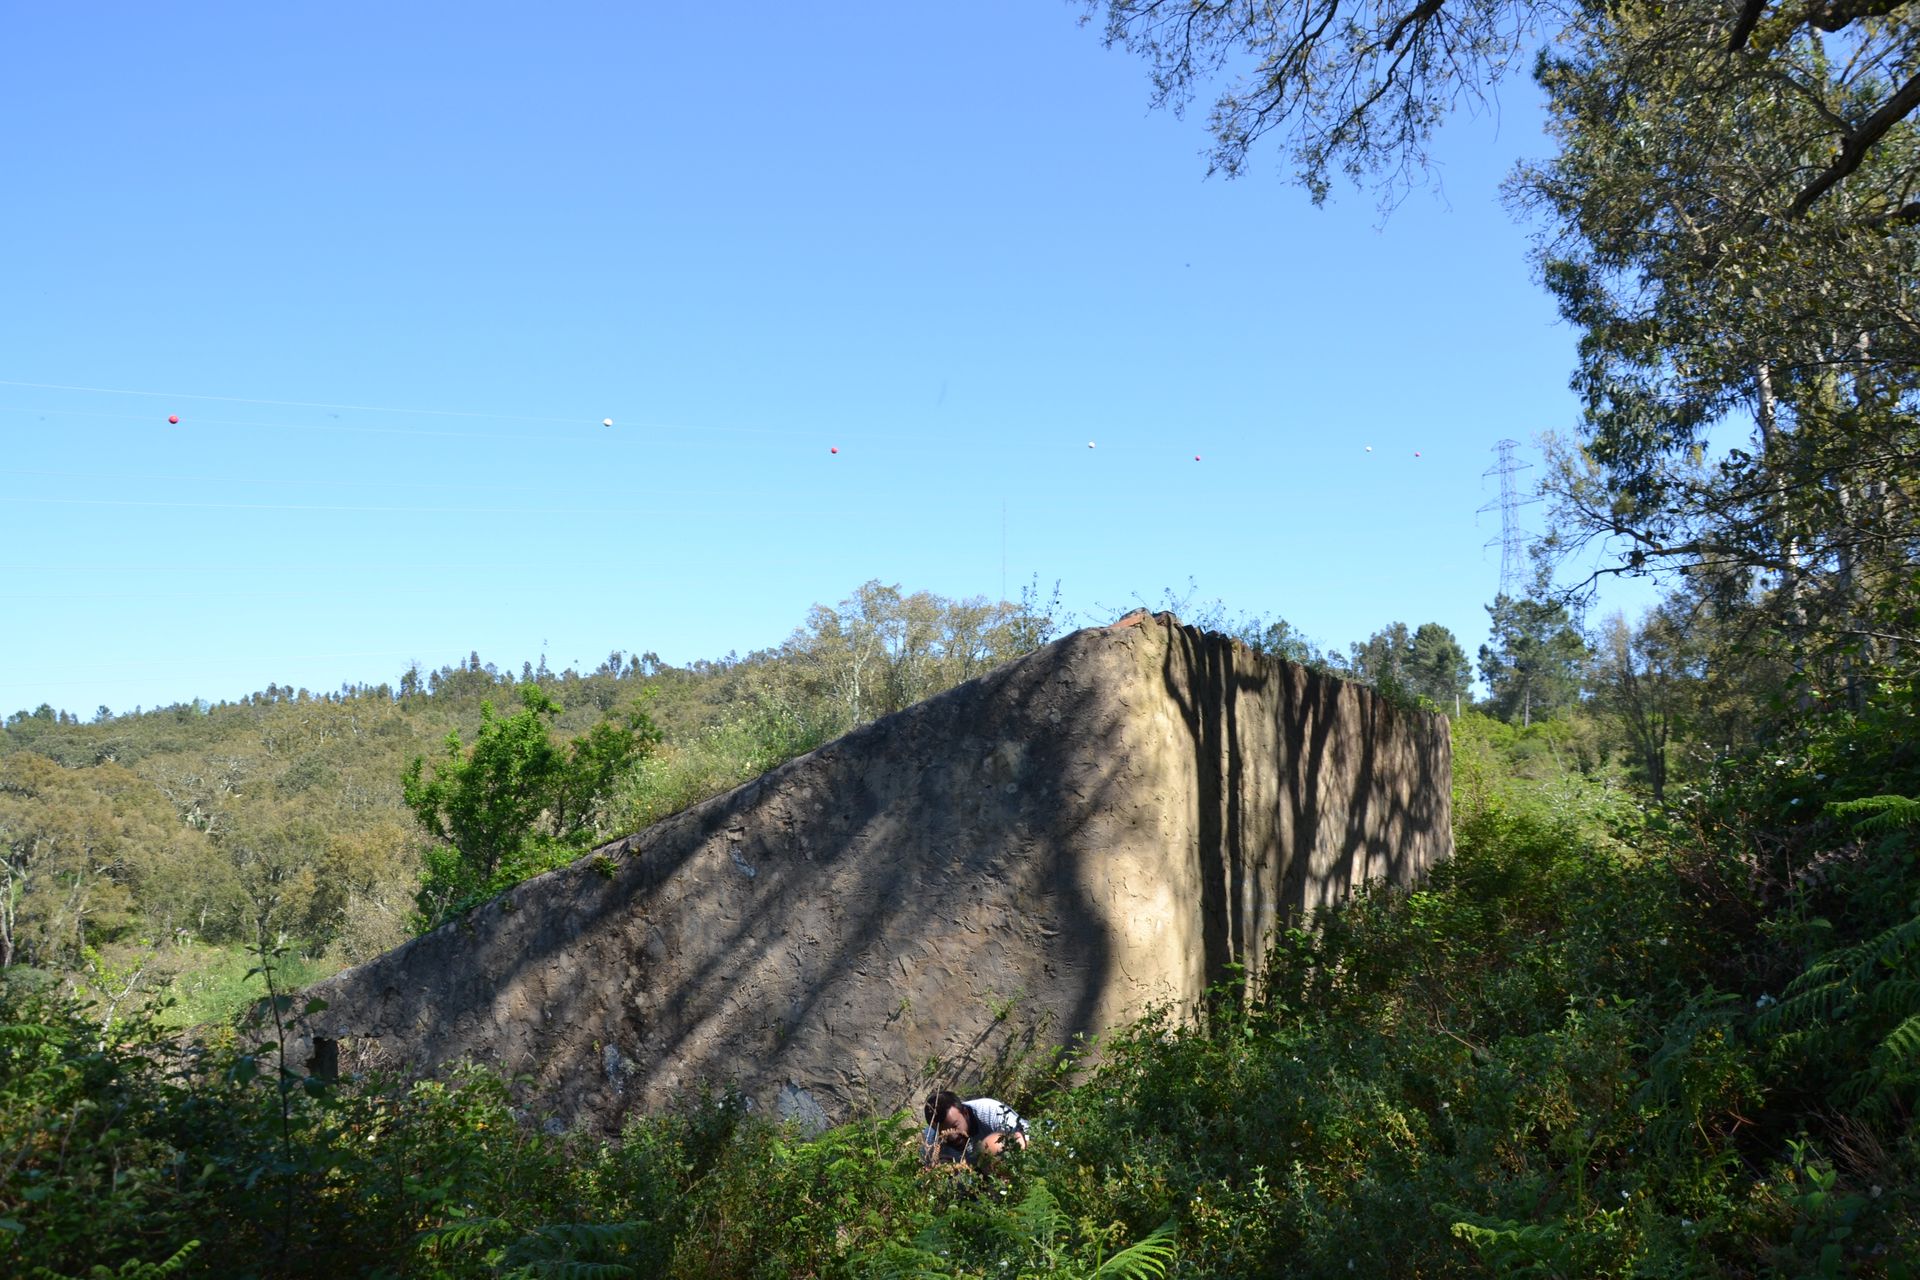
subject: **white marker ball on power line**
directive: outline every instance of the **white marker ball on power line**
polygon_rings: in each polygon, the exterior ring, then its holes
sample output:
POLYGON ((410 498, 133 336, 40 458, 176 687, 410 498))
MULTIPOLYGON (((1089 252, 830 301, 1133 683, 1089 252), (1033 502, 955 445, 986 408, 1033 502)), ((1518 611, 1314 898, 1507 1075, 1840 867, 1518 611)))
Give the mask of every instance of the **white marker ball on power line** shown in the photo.
POLYGON ((1093 449, 1096 447, 1094 441, 1089 441, 1087 445, 1088 449, 1093 449))
POLYGON ((1366 452, 1371 453, 1373 450, 1372 445, 1368 445, 1364 447, 1366 452))
POLYGON ((603 419, 603 427, 613 427, 613 421, 610 417, 603 419))

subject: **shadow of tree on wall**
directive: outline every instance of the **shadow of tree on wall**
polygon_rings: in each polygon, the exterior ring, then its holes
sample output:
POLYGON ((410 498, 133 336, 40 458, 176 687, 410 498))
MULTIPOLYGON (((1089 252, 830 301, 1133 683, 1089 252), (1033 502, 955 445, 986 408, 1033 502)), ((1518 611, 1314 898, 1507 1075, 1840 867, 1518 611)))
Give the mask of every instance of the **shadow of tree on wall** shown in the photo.
POLYGON ((467 1055, 489 1059, 566 1113, 612 1118, 699 1079, 736 1080, 763 1102, 794 1074, 815 1082, 837 1060, 841 1079, 830 1091, 839 1108, 904 1105, 929 1059, 976 1060, 992 1037, 1030 1033, 1034 1021, 996 1013, 990 992, 965 991, 911 1038, 885 1015, 947 976, 964 990, 978 947, 1015 952, 1005 1002, 1026 987, 1041 1018, 1066 1038, 1097 1032, 1096 1006, 1113 979, 1104 922, 1072 871, 1083 818, 1116 801, 1090 763, 1113 751, 1118 730, 1093 683, 1062 686, 1059 662, 1017 663, 860 729, 741 787, 522 885, 459 920, 314 989, 330 1003, 311 1030, 352 1040, 373 1037, 421 1070, 467 1055), (1008 742, 1020 743, 1026 759, 1016 789, 1055 779, 1076 789, 1071 803, 1034 803, 1031 794, 982 799, 978 779, 951 761, 987 761, 1008 742), (833 1004, 861 987, 863 1015, 833 1029, 833 1004), (1071 939, 1071 965, 1045 955, 1045 938, 1071 939), (868 1052, 864 1042, 894 1035, 896 1052, 868 1052), (606 857, 616 864, 611 879, 593 869, 606 857), (1052 729, 1072 725, 1073 742, 1052 729))
POLYGON ((1303 918, 1317 894, 1365 875, 1409 876, 1417 838, 1445 820, 1445 798, 1406 794, 1437 779, 1432 730, 1363 690, 1251 652, 1165 617, 1123 622, 1160 629, 1134 638, 1090 629, 850 734, 753 781, 519 886, 459 920, 313 989, 331 1006, 304 1028, 427 1070, 471 1056, 520 1078, 534 1108, 610 1126, 701 1081, 734 1081, 761 1106, 801 1099, 830 1117, 906 1106, 927 1079, 927 1063, 985 1063, 1045 1036, 1063 1044, 1104 1031, 1119 973, 1113 902, 1093 899, 1116 814, 1139 816, 1138 696, 1111 686, 1116 646, 1164 643, 1160 679, 1192 744, 1193 847, 1154 855, 1197 860, 1198 922, 1165 921, 1169 944, 1199 946, 1208 983, 1237 961, 1254 966, 1276 921, 1303 918))
POLYGON ((1445 722, 1430 713, 1403 710, 1366 688, 1283 660, 1261 657, 1225 636, 1200 631, 1165 616, 1171 635, 1161 673, 1165 693, 1179 711, 1193 745, 1206 983, 1223 981, 1234 963, 1257 975, 1273 930, 1304 923, 1316 907, 1341 899, 1370 878, 1407 885, 1437 849, 1451 848, 1445 722), (1261 790, 1249 773, 1265 755, 1283 793, 1269 809, 1260 807, 1261 790))

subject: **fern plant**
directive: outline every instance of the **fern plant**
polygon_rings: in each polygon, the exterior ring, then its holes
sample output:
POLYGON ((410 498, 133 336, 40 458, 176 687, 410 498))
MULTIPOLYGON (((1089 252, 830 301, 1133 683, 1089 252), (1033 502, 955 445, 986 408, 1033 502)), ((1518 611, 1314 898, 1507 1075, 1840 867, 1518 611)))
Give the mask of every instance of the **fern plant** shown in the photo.
POLYGON ((652 1242, 650 1224, 641 1222, 559 1223, 542 1226, 508 1245, 498 1261, 503 1274, 513 1280, 624 1280, 644 1274, 639 1264, 652 1242))
POLYGON ((1864 834, 1889 834, 1905 830, 1920 830, 1920 798, 1891 795, 1877 795, 1828 805, 1826 810, 1834 816, 1855 818, 1854 829, 1864 834))
POLYGON ((129 1260, 116 1270, 102 1264, 96 1264, 86 1272, 71 1276, 44 1266, 37 1266, 31 1273, 33 1280, 162 1280, 183 1272, 189 1258, 199 1246, 198 1240, 189 1241, 165 1260, 154 1262, 137 1259, 129 1260))
MULTIPOLYGON (((1160 1280, 1177 1252, 1175 1221, 1169 1220, 1144 1238, 1107 1255, 1104 1234, 1083 1221, 1079 1232, 1044 1181, 1036 1178, 1020 1202, 991 1217, 991 1233, 1001 1245, 1020 1256, 1022 1264, 1017 1277, 1051 1277, 1060 1280, 1160 1280), (1076 1234, 1084 1238, 1076 1247, 1076 1234)), ((911 1246, 892 1244, 876 1258, 869 1274, 894 1280, 947 1280, 955 1274, 951 1255, 962 1251, 946 1223, 936 1223, 911 1246)))
MULTIPOLYGON (((1779 1003, 1764 1011, 1754 1023, 1760 1033, 1778 1035, 1781 1052, 1851 1057, 1865 1062, 1841 1084, 1834 1101, 1872 1115, 1890 1115, 1899 1099, 1920 1084, 1920 913, 1859 942, 1822 954, 1787 986, 1779 1003)), ((1883 794, 1830 805, 1832 815, 1854 819, 1854 829, 1866 834, 1891 835, 1920 828, 1920 799, 1883 794)))

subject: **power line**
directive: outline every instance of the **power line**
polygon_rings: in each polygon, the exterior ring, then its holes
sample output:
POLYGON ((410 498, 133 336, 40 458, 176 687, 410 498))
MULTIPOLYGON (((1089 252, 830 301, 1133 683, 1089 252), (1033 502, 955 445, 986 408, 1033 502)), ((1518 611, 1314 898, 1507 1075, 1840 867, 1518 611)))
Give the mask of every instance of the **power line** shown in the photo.
POLYGON ((0 379, 0 385, 49 390, 57 390, 166 399, 196 400, 289 407, 335 409, 354 411, 562 423, 579 423, 580 418, 522 415, 460 410, 428 409, 239 397, 186 392, 158 391, 45 383, 6 379, 0 379))
MULTIPOLYGON (((333 433, 449 439, 482 440, 501 443, 552 443, 557 439, 588 440, 609 430, 578 418, 530 418, 513 415, 469 414, 435 410, 386 410, 395 413, 439 414, 497 420, 565 423, 582 428, 577 434, 518 434, 361 425, 337 422, 323 424, 193 417, 191 427, 214 427, 245 428, 290 432, 333 433)), ((756 436, 797 437, 801 429, 725 426, 693 426, 667 423, 637 422, 612 428, 616 433, 674 433, 690 435, 724 434, 756 436)), ((96 418, 119 422, 132 421, 130 413, 65 408, 9 405, 0 407, 0 412, 96 418)), ((871 433, 842 433, 842 438, 867 439, 888 438, 871 433)))

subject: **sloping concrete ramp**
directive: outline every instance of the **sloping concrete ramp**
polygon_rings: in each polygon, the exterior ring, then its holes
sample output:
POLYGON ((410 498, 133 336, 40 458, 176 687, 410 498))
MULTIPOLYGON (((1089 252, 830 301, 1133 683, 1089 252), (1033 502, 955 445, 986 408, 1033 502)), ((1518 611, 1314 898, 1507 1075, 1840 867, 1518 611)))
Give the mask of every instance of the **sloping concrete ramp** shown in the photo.
POLYGON ((302 1027, 302 1050, 333 1040, 348 1065, 382 1063, 423 1071, 469 1057, 524 1078, 534 1113, 604 1129, 703 1080, 736 1082, 758 1105, 814 1125, 907 1104, 929 1079, 929 1062, 964 1089, 984 1059, 1016 1043, 1102 1032, 1157 1001, 1190 1004, 1235 961, 1257 971, 1268 932, 1376 877, 1404 884, 1451 851, 1449 738, 1444 717, 1396 708, 1365 688, 1258 655, 1224 637, 1141 612, 1107 628, 1082 630, 982 677, 852 733, 751 782, 524 884, 460 920, 310 989, 330 1004, 302 1027))

